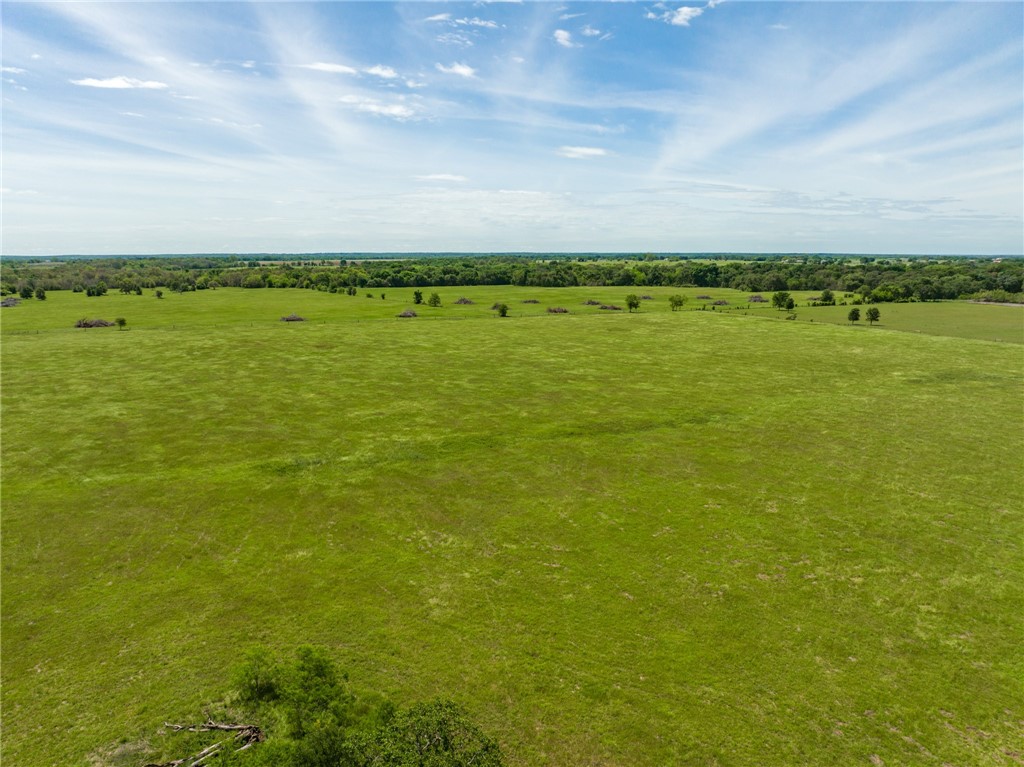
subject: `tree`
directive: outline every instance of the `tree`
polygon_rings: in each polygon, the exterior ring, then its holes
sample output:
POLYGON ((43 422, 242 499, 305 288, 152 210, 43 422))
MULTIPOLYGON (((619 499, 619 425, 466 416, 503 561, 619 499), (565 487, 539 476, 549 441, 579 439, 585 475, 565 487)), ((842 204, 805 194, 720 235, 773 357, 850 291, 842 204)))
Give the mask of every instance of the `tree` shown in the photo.
POLYGON ((858 322, 860 319, 860 308, 852 308, 848 313, 848 321, 851 323, 858 322))
POLYGON ((415 290, 413 295, 414 303, 418 305, 423 303, 423 292, 420 290, 415 290))
POLYGON ((507 304, 503 303, 499 303, 496 308, 498 312, 500 317, 506 317, 508 313, 509 308, 507 304))
POLYGON ((791 299, 790 293, 786 291, 775 291, 772 296, 772 306, 777 309, 781 310, 787 308, 787 304, 791 299))
POLYGON ((640 301, 639 297, 635 294, 628 294, 625 299, 629 312, 633 312, 634 310, 638 310, 640 305, 640 301))
POLYGON ((785 308, 787 311, 791 311, 795 309, 796 303, 795 305, 795 301, 792 297, 788 297, 786 301, 785 308))
POLYGON ((163 291, 158 289, 155 292, 155 294, 156 298, 161 299, 163 298, 163 291))
POLYGON ((429 306, 434 307, 441 307, 441 299, 438 293, 434 292, 430 294, 427 302, 429 306))
POLYGON ((25 300, 33 298, 33 291, 31 287, 26 287, 21 288, 19 292, 20 297, 25 300))
POLYGON ((871 325, 880 320, 880 310, 876 307, 869 307, 866 312, 866 317, 871 325))
POLYGON ((680 294, 676 294, 669 297, 670 306, 672 311, 676 311, 680 309, 684 305, 686 300, 684 296, 680 294))
POLYGON ((119 330, 123 330, 127 323, 126 319, 123 317, 117 317, 115 320, 116 325, 118 326, 119 330))
POLYGON ((45 291, 41 286, 35 289, 34 295, 36 299, 41 300, 46 300, 46 295, 45 291))
POLYGON ((380 295, 381 300, 385 300, 385 293, 382 292, 380 295))
POLYGON ((834 305, 835 301, 834 295, 831 290, 826 289, 821 291, 819 300, 821 304, 834 305))

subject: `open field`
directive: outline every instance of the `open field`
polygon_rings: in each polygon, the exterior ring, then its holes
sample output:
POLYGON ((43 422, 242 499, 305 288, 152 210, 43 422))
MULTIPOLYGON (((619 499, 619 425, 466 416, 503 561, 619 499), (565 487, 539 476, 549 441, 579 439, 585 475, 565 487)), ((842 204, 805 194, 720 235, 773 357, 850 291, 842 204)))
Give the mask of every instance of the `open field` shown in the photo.
POLYGON ((14 765, 81 765, 96 748, 151 733, 165 720, 189 717, 222 692, 239 650, 256 641, 284 650, 304 642, 328 646, 357 683, 408 701, 446 694, 462 701, 517 765, 1012 765, 1024 754, 1024 528, 1021 309, 958 303, 883 305, 881 327, 843 327, 847 307, 798 308, 794 323, 769 310, 694 311, 696 293, 746 301, 737 291, 657 288, 502 288, 438 288, 445 305, 407 321, 393 316, 411 305, 411 289, 386 290, 386 301, 291 289, 92 298, 61 292, 2 311, 3 351, 3 658, 4 762, 14 765), (586 297, 623 305, 628 291, 655 296, 638 315, 581 306, 586 297), (77 317, 127 317, 130 330, 70 328, 77 317), (686 312, 670 313, 666 296, 691 295, 686 312), (498 320, 488 307, 506 300, 514 316, 498 320), (277 321, 291 311, 310 318, 306 324, 277 321), (552 304, 570 308, 570 315, 546 315, 552 304), (477 303, 451 306, 461 294, 477 303))

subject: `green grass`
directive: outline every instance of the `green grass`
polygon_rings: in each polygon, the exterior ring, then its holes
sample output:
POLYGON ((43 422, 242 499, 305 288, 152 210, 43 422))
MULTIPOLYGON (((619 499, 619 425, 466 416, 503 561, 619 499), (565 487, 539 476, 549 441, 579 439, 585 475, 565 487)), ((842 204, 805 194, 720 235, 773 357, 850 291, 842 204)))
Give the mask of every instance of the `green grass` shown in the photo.
MULTIPOLYGON (((513 764, 857 765, 1009 764, 1024 749, 1022 495, 1021 347, 1012 344, 886 331, 894 306, 882 305, 883 327, 853 328, 818 322, 769 321, 739 312, 668 311, 665 288, 636 315, 580 306, 588 296, 623 304, 626 288, 544 289, 441 288, 446 306, 409 321, 394 318, 412 291, 386 290, 388 301, 290 290, 212 291, 165 298, 55 294, 3 311, 3 741, 5 762, 21 765, 81 764, 98 747, 150 734, 165 720, 189 718, 222 692, 240 648, 259 641, 286 651, 300 642, 327 645, 360 687, 379 689, 402 701, 452 695, 501 741, 513 764), (130 330, 69 328, 81 316, 128 317, 130 330), (507 297, 516 317, 494 319, 489 305, 507 297), (311 321, 285 324, 277 318, 294 310, 311 321), (565 305, 574 315, 545 315, 547 305, 565 305), (460 294, 478 303, 451 307, 460 294)), ((928 304, 935 317, 949 316, 950 304, 928 304)))

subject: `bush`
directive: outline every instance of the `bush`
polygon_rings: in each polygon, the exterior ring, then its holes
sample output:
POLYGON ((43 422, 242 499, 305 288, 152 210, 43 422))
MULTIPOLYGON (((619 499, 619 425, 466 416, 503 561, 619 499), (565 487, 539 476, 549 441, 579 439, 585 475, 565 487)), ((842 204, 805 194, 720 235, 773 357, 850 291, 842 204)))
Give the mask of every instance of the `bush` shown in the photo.
POLYGON ((75 323, 75 328, 84 328, 107 327, 114 326, 115 323, 101 319, 93 319, 91 320, 82 318, 75 323))
POLYGON ((596 306, 600 305, 600 302, 596 300, 590 299, 587 300, 583 302, 583 304, 589 306, 596 306))
POLYGON ((429 306, 434 307, 441 307, 441 299, 438 293, 434 292, 429 297, 427 302, 429 306))
POLYGON ((763 296, 759 294, 750 295, 747 300, 751 303, 766 303, 767 301, 763 296))
POLYGON ((403 318, 410 318, 418 316, 416 312, 411 309, 407 309, 397 315, 398 317, 403 318))
POLYGON ((541 302, 537 299, 526 299, 522 301, 522 303, 527 304, 538 304, 541 302))
POLYGON ((460 305, 470 305, 474 304, 474 301, 464 297, 460 297, 453 303, 460 305))
POLYGON ((563 313, 569 313, 568 309, 561 307, 548 307, 547 310, 548 313, 560 314, 563 313))
POLYGON ((609 304, 603 304, 598 307, 602 310, 621 311, 622 307, 617 305, 609 304))
POLYGON ((509 307, 504 303, 497 303, 491 308, 498 311, 500 317, 506 317, 508 313, 509 307))
POLYGON ((719 299, 712 302, 713 306, 722 306, 729 305, 729 301, 728 301, 724 299, 719 299))
POLYGON ((306 319, 294 313, 286 316, 281 317, 281 321, 288 322, 302 322, 306 319))

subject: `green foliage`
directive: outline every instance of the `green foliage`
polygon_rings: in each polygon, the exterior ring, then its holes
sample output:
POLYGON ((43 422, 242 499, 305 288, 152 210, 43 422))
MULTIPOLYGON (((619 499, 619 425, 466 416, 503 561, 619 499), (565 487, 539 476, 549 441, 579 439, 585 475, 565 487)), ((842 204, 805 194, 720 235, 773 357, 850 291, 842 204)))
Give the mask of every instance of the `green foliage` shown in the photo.
POLYGON ((20 289, 19 294, 20 298, 27 300, 33 298, 33 290, 30 286, 25 286, 20 289))
POLYGON ((46 300, 46 294, 45 290, 41 287, 37 287, 34 292, 34 295, 37 300, 46 300))
POLYGON ((639 297, 635 294, 628 294, 625 298, 629 313, 639 309, 640 303, 639 297))
POLYGON ((847 316, 847 320, 851 323, 858 322, 861 316, 859 308, 853 308, 849 310, 847 316))
POLYGON ((441 307, 441 300, 440 296, 436 291, 430 294, 427 302, 429 306, 434 307, 441 307))
POLYGON ((498 312, 500 317, 507 317, 509 309, 508 305, 505 303, 500 303, 496 305, 496 309, 498 312))
POLYGON ((156 298, 161 299, 163 298, 163 291, 159 289, 158 288, 155 292, 155 294, 156 298))
POLYGON ((787 309, 789 301, 792 300, 789 292, 785 291, 776 291, 772 296, 771 302, 773 307, 780 310, 787 309))
POLYGON ((115 319, 115 323, 121 331, 123 330, 127 323, 126 318, 122 317, 118 317, 115 319))
POLYGON ((669 297, 669 302, 672 311, 677 311, 683 307, 687 299, 681 294, 674 294, 669 297))
POLYGON ((413 294, 413 303, 418 305, 423 303, 423 292, 420 290, 415 290, 413 294))
POLYGON ((880 319, 880 310, 876 307, 872 307, 867 308, 866 314, 866 318, 872 325, 880 319))

